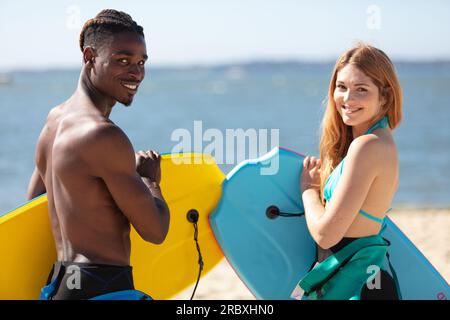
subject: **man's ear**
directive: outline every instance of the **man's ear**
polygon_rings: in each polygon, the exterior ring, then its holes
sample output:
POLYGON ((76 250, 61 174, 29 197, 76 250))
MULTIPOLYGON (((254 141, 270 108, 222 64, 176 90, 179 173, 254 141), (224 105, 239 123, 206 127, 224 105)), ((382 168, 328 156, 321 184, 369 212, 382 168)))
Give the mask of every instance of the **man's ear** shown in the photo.
POLYGON ((89 46, 86 46, 83 51, 83 60, 85 64, 93 64, 96 56, 96 51, 93 47, 89 46))

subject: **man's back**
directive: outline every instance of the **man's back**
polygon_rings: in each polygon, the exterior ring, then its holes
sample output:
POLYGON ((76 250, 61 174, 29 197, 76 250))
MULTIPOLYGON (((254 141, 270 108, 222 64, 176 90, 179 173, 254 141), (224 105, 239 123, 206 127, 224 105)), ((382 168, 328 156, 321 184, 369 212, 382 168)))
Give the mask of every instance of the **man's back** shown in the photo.
MULTIPOLYGON (((130 246, 129 233, 130 228, 129 223, 115 203, 104 182, 98 175, 101 170, 97 166, 102 166, 102 159, 94 160, 91 148, 95 143, 96 148, 103 148, 98 143, 106 142, 102 139, 94 142, 95 133, 109 126, 115 126, 112 122, 81 106, 72 105, 70 102, 56 107, 51 111, 38 141, 36 155, 37 166, 47 188, 52 226, 58 252, 58 261, 91 262, 119 265, 129 265, 130 246)), ((105 161, 117 155, 105 155, 105 161)))

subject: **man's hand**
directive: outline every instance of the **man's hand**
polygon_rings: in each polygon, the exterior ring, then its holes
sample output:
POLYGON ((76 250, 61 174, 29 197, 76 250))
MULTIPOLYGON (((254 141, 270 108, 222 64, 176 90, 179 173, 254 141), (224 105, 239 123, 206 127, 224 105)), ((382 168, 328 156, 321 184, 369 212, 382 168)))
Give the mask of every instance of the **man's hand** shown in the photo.
POLYGON ((135 153, 136 163, 136 170, 140 176, 144 178, 148 178, 150 181, 155 182, 159 184, 161 180, 161 171, 160 167, 161 157, 155 150, 149 150, 145 152, 141 151, 135 153))

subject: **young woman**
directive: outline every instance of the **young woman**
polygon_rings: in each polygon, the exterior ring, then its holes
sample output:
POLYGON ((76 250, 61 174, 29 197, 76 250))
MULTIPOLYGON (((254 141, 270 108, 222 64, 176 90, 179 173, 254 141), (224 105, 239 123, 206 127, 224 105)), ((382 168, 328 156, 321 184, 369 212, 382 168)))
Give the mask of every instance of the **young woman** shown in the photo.
POLYGON ((328 103, 322 123, 322 134, 320 144, 320 160, 309 156, 304 159, 301 181, 301 193, 308 228, 317 245, 317 259, 315 267, 298 283, 310 299, 399 299, 399 293, 394 280, 386 270, 386 257, 388 242, 381 237, 383 219, 389 210, 398 185, 399 173, 397 150, 391 131, 398 126, 402 116, 402 93, 392 62, 383 51, 365 44, 360 44, 346 52, 338 59, 331 77, 328 103))

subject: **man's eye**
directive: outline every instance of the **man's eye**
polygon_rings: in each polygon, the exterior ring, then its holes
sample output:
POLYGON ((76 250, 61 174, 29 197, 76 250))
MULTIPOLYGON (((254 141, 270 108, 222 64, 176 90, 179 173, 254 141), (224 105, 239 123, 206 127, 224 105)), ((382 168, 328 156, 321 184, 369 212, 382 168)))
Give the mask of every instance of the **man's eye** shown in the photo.
POLYGON ((119 59, 118 61, 123 64, 127 64, 128 62, 128 60, 124 58, 123 59, 119 59))
POLYGON ((143 66, 143 64, 144 66, 146 61, 143 60, 139 62, 139 65, 143 66))

